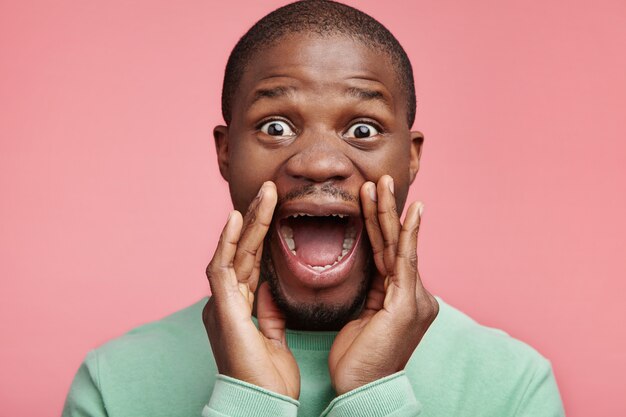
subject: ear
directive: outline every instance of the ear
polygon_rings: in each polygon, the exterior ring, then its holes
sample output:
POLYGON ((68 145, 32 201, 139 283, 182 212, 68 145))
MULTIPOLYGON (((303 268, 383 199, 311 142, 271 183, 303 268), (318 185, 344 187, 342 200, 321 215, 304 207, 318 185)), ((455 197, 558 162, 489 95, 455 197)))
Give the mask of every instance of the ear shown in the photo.
POLYGON ((216 149, 218 164, 221 175, 226 181, 229 181, 229 158, 228 135, 228 127, 223 125, 219 125, 214 128, 213 133, 216 149))
POLYGON ((410 153, 410 162, 409 166, 410 174, 410 183, 412 183, 415 179, 419 169, 421 153, 424 140, 424 136, 421 132, 417 131, 411 131, 410 134, 411 138, 410 153))

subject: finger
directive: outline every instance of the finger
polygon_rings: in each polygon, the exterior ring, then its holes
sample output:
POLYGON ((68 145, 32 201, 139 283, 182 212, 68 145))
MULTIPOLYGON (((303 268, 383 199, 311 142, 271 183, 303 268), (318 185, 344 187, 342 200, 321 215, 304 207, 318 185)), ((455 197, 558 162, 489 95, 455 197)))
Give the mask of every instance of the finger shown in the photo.
MULTIPOLYGON (((276 186, 270 181, 264 183, 256 197, 250 205, 244 220, 244 225, 235 255, 234 263, 234 267, 237 278, 240 282, 249 282, 257 260, 257 256, 270 225, 277 199, 276 186)), ((256 288, 256 281, 254 285, 256 288)))
POLYGON ((257 251, 255 261, 248 283, 251 292, 254 293, 256 290, 259 279, 262 259, 263 249, 263 241, 257 251))
POLYGON ((419 273, 418 266, 417 248, 419 231, 424 207, 422 203, 413 203, 409 208, 401 235, 396 266, 397 270, 395 274, 402 285, 409 287, 407 291, 396 291, 412 297, 416 302, 417 316, 421 324, 418 326, 419 332, 415 333, 420 339, 438 315, 439 309, 439 304, 436 298, 424 287, 419 273), (413 292, 410 291, 410 284, 414 285, 413 292))
POLYGON ((378 217, 384 243, 384 262, 387 272, 393 272, 400 230, 401 226, 397 210, 394 192, 394 185, 392 177, 388 175, 383 175, 379 181, 377 186, 378 202, 377 211, 378 209, 378 217))
POLYGON ((417 241, 423 207, 423 203, 415 202, 409 207, 400 235, 398 245, 398 249, 392 282, 397 286, 401 288, 403 293, 414 294, 419 277, 417 267, 417 241))
POLYGON ((286 338, 285 334, 286 324, 286 320, 284 315, 277 305, 272 296, 267 282, 263 282, 259 288, 258 292, 257 309, 257 316, 259 327, 259 329, 264 336, 271 340, 277 341, 286 347, 286 338))
POLYGON ((372 249, 375 265, 379 273, 384 276, 388 274, 384 262, 384 243, 378 217, 376 185, 372 182, 367 181, 361 188, 360 192, 361 202, 365 224, 369 239, 372 249))
POLYGON ((225 290, 237 287, 237 281, 232 269, 234 257, 236 252, 243 221, 241 215, 238 211, 234 210, 229 215, 228 219, 220 236, 216 250, 212 259, 207 267, 206 272, 209 282, 212 294, 217 295, 224 292, 225 290))
POLYGON ((383 308, 386 295, 385 275, 375 274, 367 294, 364 306, 360 316, 362 318, 370 316, 374 314, 383 308))

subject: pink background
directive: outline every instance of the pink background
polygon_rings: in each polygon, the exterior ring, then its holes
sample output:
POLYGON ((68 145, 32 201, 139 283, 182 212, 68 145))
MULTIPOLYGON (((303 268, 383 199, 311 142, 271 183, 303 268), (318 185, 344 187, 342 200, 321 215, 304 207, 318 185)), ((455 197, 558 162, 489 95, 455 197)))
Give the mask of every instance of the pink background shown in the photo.
MULTIPOLYGON (((160 318, 208 294, 204 271, 231 203, 216 166, 211 130, 220 120, 219 98, 222 73, 229 50, 251 24, 282 1, 66 1, 0 1, 0 335, 0 402, 3 416, 58 415, 74 373, 87 351, 143 322, 160 318)), ((417 79, 418 107, 416 126, 426 134, 422 168, 411 195, 424 201, 426 208, 420 239, 420 267, 427 288, 487 325, 499 327, 529 343, 552 360, 569 416, 626 416, 626 334, 626 244, 626 4, 623 0, 543 1, 452 0, 388 2, 349 1, 374 15, 396 34, 413 60, 417 79)))

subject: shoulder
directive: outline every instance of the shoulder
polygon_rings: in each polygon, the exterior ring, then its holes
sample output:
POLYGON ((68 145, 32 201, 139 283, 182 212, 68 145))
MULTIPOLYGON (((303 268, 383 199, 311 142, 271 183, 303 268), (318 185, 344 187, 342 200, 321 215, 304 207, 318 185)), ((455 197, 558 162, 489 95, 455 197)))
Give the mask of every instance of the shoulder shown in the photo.
POLYGON ((109 416, 128 415, 152 415, 161 414, 163 410, 175 410, 169 415, 199 415, 202 408, 207 401, 217 372, 202 320, 202 310, 207 300, 203 299, 189 307, 156 321, 138 327, 90 352, 78 373, 84 376, 72 387, 77 392, 89 385, 95 386, 107 411, 109 416))
POLYGON ((168 350, 175 346, 184 346, 188 349, 194 347, 194 341, 200 338, 203 340, 207 337, 201 333, 205 330, 202 323, 202 310, 206 302, 205 298, 190 306, 158 320, 136 327, 125 334, 106 343, 94 351, 99 357, 116 356, 129 357, 157 354, 164 350, 168 350))
POLYGON ((533 348, 527 344, 511 336, 503 330, 482 325, 464 313, 438 298, 440 305, 440 312, 432 327, 429 342, 444 353, 465 358, 479 359, 480 358, 489 359, 488 363, 497 366, 525 365, 542 363, 547 360, 533 348))
POLYGON ((205 298, 190 306, 159 320, 142 325, 117 338, 110 341, 90 352, 85 359, 85 365, 103 390, 115 389, 116 384, 128 388, 135 381, 143 385, 150 381, 154 383, 160 380, 176 379, 193 375, 210 375, 214 373, 214 367, 206 334, 202 321, 202 310, 207 300, 205 298))
MULTIPOLYGON (((437 298, 440 304, 440 312, 414 353, 406 369, 416 391, 428 394, 422 399, 427 407, 446 410, 451 415, 465 415, 455 408, 460 404, 465 404, 470 409, 481 404, 489 404, 489 408, 495 410, 495 415, 506 415, 521 402, 527 389, 539 379, 552 375, 550 362, 529 345, 512 337, 502 330, 481 325, 465 314, 437 298)), ((484 409, 484 415, 492 415, 484 409)))
POLYGON ((471 361, 479 366, 479 370, 492 368, 512 371, 514 369, 523 369, 545 364, 547 360, 531 346, 511 336, 502 330, 482 325, 467 315, 438 298, 440 309, 439 314, 416 351, 417 354, 423 353, 425 356, 443 358, 448 362, 463 361, 471 361), (424 352, 419 352, 420 348, 424 352))

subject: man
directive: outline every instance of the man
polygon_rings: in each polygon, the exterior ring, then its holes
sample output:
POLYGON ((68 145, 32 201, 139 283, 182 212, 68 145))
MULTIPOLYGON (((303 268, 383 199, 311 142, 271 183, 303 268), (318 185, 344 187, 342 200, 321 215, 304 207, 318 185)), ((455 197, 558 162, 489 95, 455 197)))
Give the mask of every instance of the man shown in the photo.
POLYGON ((410 61, 396 39, 378 22, 351 7, 332 2, 313 0, 287 5, 259 20, 236 45, 227 64, 221 106, 226 124, 213 129, 221 175, 228 181, 235 211, 231 212, 207 271, 212 297, 158 322, 144 326, 90 353, 76 376, 65 407, 65 416, 192 416, 560 416, 564 413, 549 363, 529 347, 499 331, 483 327, 431 295, 422 285, 417 268, 417 238, 423 207, 421 203, 410 204, 403 223, 398 219, 419 166, 423 135, 410 129, 415 118, 415 95, 410 61))

